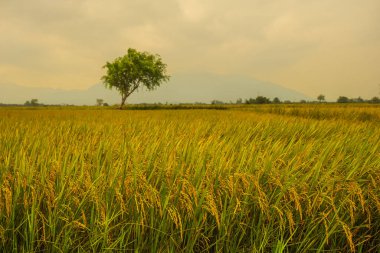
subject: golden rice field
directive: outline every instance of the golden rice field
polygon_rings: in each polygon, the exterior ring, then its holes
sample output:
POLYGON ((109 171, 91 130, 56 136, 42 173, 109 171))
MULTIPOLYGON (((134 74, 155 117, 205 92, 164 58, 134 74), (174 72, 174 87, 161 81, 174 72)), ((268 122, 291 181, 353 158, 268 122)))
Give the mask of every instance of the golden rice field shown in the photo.
POLYGON ((307 105, 303 106, 269 105, 271 106, 229 107, 224 110, 159 110, 51 109, 0 109, 0 252, 286 252, 380 252, 380 106, 307 105))

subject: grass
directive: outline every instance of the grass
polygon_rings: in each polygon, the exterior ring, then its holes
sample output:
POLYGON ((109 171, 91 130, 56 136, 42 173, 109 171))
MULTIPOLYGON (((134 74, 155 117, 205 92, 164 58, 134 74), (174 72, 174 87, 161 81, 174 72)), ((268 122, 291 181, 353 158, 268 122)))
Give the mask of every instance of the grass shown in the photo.
POLYGON ((0 109, 0 252, 97 252, 101 251, 196 252, 380 252, 380 129, 379 124, 380 106, 282 106, 252 106, 232 107, 225 110, 96 110, 50 109, 32 110, 0 109))

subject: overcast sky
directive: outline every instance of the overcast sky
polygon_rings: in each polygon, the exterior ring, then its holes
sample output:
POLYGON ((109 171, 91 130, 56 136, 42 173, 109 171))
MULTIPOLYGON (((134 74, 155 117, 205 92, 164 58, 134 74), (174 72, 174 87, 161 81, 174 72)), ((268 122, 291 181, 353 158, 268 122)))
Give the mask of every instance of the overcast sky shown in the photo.
POLYGON ((207 72, 216 74, 245 76, 282 85, 313 97, 321 93, 334 100, 339 94, 354 97, 361 96, 367 98, 380 95, 380 0, 167 0, 0 0, 0 83, 50 87, 69 89, 76 88, 87 88, 99 82, 104 71, 101 67, 108 61, 124 54, 129 47, 144 51, 160 54, 167 64, 170 74, 207 72))

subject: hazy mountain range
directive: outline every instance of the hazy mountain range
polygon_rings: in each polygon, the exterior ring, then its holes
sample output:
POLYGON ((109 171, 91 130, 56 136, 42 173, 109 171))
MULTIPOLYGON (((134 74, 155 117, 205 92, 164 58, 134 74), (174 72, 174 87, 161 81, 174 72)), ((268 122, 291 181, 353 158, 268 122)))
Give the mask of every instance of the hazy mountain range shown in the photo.
MULTIPOLYGON (((310 100, 310 98, 296 91, 286 88, 282 86, 245 77, 237 76, 221 76, 209 74, 180 74, 172 77, 170 81, 164 84, 156 90, 152 91, 141 90, 131 95, 126 102, 131 103, 189 103, 198 102, 209 103, 213 100, 218 100, 226 102, 235 101, 240 98, 244 99, 253 98, 259 95, 271 98, 277 97, 283 100, 299 101, 300 100, 310 100)), ((92 105, 96 103, 96 99, 100 98, 109 104, 120 103, 120 96, 117 90, 111 90, 107 89, 101 84, 97 84, 85 90, 68 90, 48 88, 25 87, 17 85, 5 84, 0 84, 0 103, 22 104, 26 101, 36 97, 40 103, 47 104, 63 104, 86 105, 92 105)))

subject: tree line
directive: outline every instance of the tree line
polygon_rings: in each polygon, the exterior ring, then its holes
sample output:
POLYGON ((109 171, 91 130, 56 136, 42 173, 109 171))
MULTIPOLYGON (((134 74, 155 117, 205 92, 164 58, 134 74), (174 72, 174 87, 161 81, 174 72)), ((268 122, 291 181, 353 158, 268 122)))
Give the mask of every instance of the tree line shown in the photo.
POLYGON ((380 98, 375 96, 371 99, 362 99, 361 97, 355 98, 349 98, 345 96, 341 96, 337 99, 337 103, 380 103, 380 98))
MULTIPOLYGON (((283 104, 293 103, 297 103, 293 101, 287 100, 282 101, 277 97, 273 98, 273 99, 263 96, 258 96, 255 98, 249 98, 244 100, 240 98, 235 102, 231 102, 227 103, 219 100, 215 100, 211 101, 211 104, 215 105, 226 104, 278 104, 285 103, 283 104)), ((380 98, 376 96, 370 99, 364 99, 360 97, 356 98, 349 98, 345 96, 339 96, 336 101, 336 103, 372 103, 376 104, 380 103, 380 98)), ((320 94, 317 98, 317 99, 320 103, 326 102, 325 100, 325 96, 320 94)), ((298 103, 311 103, 315 103, 318 101, 312 101, 300 100, 298 103)))
MULTIPOLYGON (((301 100, 298 102, 287 100, 282 101, 277 97, 272 99, 264 96, 258 96, 255 98, 249 98, 244 100, 241 98, 237 99, 236 102, 227 102, 216 100, 211 101, 211 105, 235 104, 241 104, 239 105, 248 104, 278 104, 301 103, 315 103, 318 101, 311 101, 301 100)), ((380 104, 380 98, 376 96, 370 99, 364 99, 360 97, 356 98, 351 98, 344 96, 339 96, 336 101, 336 103, 365 103, 380 104)), ((23 106, 49 106, 39 102, 39 100, 34 98, 25 102, 23 106)), ((102 99, 98 98, 95 105, 98 106, 110 106, 102 99)), ((320 104, 321 103, 325 102, 325 96, 320 94, 317 98, 320 104)), ((16 104, 4 104, 0 103, 0 106, 21 106, 16 104)), ((207 104, 205 103, 189 103, 192 104, 207 104)), ((160 104, 162 103, 157 103, 160 104)))

